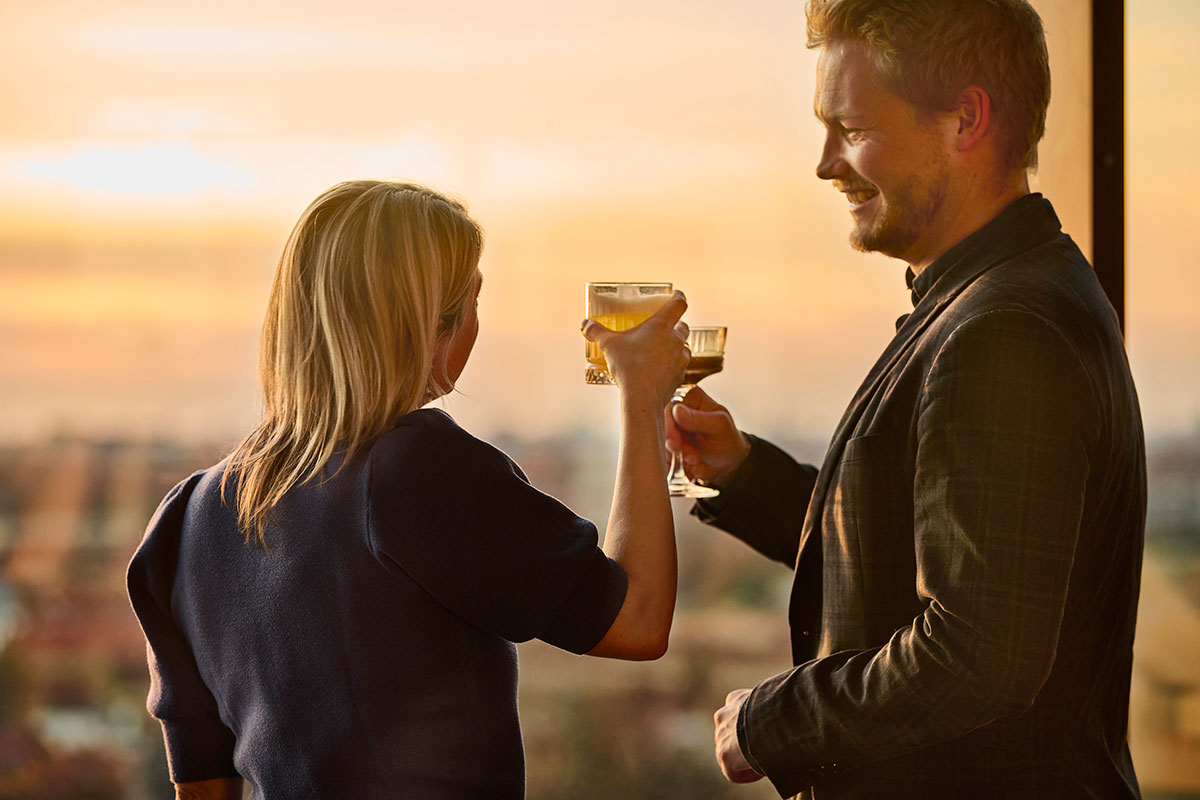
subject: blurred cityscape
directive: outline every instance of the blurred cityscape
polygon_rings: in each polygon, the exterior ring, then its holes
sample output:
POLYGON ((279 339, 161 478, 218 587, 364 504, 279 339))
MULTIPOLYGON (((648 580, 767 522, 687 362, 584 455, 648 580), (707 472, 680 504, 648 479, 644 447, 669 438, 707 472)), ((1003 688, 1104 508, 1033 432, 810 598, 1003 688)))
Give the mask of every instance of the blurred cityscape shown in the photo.
MULTIPOLYGON (((62 436, 43 445, 0 448, 0 800, 78 798, 127 800, 171 796, 158 725, 144 711, 147 678, 143 640, 124 593, 124 569, 158 500, 182 477, 219 459, 223 445, 185 446, 163 441, 95 441, 62 436)), ((566 798, 775 798, 769 783, 734 787, 722 780, 712 757, 712 713, 731 689, 746 687, 789 666, 785 605, 791 574, 722 534, 702 528, 676 506, 681 568, 680 608, 669 654, 658 663, 638 664, 575 657, 536 642, 521 645, 521 703, 531 800, 566 798)), ((1153 443, 1150 465, 1151 500, 1131 714, 1131 745, 1147 798, 1200 798, 1200 447, 1199 434, 1153 443)), ((580 434, 536 441, 501 436, 496 442, 521 464, 535 485, 603 525, 612 481, 611 442, 580 434)), ((785 442, 800 457, 818 457, 811 443, 785 442)))

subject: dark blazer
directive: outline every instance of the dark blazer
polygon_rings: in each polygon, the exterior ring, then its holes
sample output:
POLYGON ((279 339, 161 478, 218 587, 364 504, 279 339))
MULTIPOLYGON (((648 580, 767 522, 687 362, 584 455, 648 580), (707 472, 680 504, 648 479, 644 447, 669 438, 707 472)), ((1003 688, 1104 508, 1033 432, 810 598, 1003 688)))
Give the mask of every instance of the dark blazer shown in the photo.
POLYGON ((741 712, 738 737, 749 762, 782 793, 817 798, 937 797, 1110 798, 1139 796, 1126 739, 1128 696, 1146 503, 1144 443, 1138 404, 1117 321, 1089 265, 1039 194, 1019 199, 910 282, 915 305, 847 408, 820 470, 801 465, 763 440, 753 439, 751 456, 719 498, 699 503, 694 513, 796 570, 789 610, 795 668, 758 683, 741 712))

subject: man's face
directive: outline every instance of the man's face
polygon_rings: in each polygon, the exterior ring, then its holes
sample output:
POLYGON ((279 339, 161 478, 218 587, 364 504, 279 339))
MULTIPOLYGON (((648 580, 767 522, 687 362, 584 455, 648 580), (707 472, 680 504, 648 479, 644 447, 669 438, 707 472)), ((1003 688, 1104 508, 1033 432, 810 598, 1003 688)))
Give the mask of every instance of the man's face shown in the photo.
POLYGON ((907 102, 878 83, 865 46, 858 41, 831 42, 821 50, 818 63, 814 111, 828 131, 817 174, 847 196, 854 223, 850 244, 861 251, 877 251, 915 264, 928 262, 928 244, 937 238, 938 221, 949 183, 948 155, 940 139, 936 123, 923 121, 907 102))

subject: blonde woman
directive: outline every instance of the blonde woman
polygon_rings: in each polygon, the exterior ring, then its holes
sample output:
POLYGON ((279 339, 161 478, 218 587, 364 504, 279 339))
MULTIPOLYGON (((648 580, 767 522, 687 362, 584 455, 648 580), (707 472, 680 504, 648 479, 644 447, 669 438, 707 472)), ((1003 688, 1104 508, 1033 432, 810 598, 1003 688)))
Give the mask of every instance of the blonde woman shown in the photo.
POLYGON ((622 659, 654 659, 664 654, 674 609, 676 570, 672 517, 664 482, 663 409, 687 362, 682 294, 636 330, 618 334, 591 323, 584 333, 601 344, 620 390, 621 436, 612 512, 602 551, 593 525, 532 486, 508 456, 463 430, 442 410, 422 407, 452 388, 469 358, 478 330, 480 230, 459 204, 424 187, 361 180, 337 185, 315 200, 293 230, 277 271, 264 325, 259 364, 264 418, 224 462, 186 478, 163 500, 128 571, 129 595, 147 638, 151 681, 148 709, 163 725, 170 773, 179 797, 241 798, 243 777, 253 785, 255 798, 522 798, 524 762, 517 712, 515 643, 535 637, 572 652, 622 659))

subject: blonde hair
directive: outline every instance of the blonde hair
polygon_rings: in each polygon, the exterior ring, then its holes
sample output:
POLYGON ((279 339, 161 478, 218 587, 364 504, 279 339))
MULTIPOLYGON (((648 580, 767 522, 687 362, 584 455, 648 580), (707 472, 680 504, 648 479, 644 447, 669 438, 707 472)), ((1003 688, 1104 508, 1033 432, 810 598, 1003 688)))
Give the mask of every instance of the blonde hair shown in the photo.
POLYGON ((1034 169, 1037 164, 1037 146, 1044 133, 1050 93, 1049 61, 1041 18, 1026 0, 808 0, 807 11, 808 48, 820 47, 830 41, 854 40, 866 43, 878 76, 887 87, 919 110, 947 111, 953 109, 962 90, 971 85, 981 86, 989 95, 999 133, 999 153, 1007 169, 1034 169))
POLYGON ((454 334, 462 322, 482 247, 482 232, 460 203, 419 185, 364 180, 340 183, 323 193, 306 209, 290 234, 275 275, 260 340, 259 371, 264 413, 258 426, 234 449, 221 478, 222 499, 231 476, 236 476, 237 522, 249 545, 252 537, 264 546, 268 513, 290 489, 318 476, 334 453, 344 449, 346 462, 360 446, 392 427, 397 419, 453 387, 441 385, 433 361, 437 339, 454 334))

